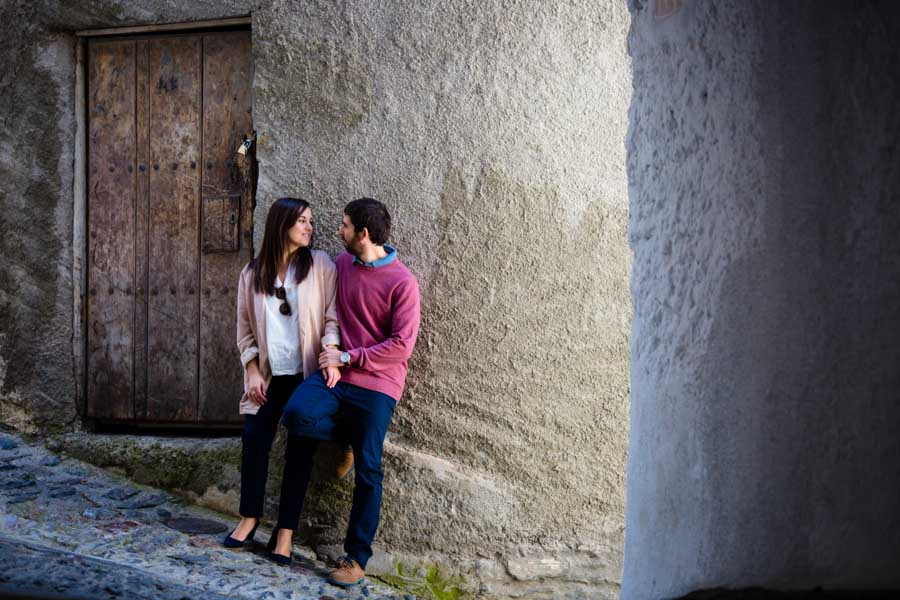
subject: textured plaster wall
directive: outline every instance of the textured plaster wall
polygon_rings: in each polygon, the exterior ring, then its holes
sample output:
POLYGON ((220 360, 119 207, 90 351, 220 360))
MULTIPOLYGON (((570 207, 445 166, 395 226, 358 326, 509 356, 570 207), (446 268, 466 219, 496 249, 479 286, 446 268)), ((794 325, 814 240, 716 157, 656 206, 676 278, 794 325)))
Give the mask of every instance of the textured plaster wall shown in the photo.
POLYGON ((624 598, 673 597, 699 588, 755 586, 774 588, 900 588, 900 437, 900 369, 900 237, 897 99, 900 95, 900 16, 895 3, 686 1, 671 18, 654 19, 655 3, 633 2, 629 39, 634 89, 629 116, 628 165, 630 205, 629 239, 633 250, 632 414, 629 453, 624 598))
POLYGON ((392 210, 400 255, 418 276, 423 296, 423 324, 406 394, 396 411, 387 449, 387 475, 381 543, 395 549, 481 558, 487 576, 511 575, 530 580, 521 587, 537 595, 541 576, 556 580, 546 593, 611 593, 619 579, 628 409, 629 253, 625 238, 626 219, 624 159, 625 118, 630 90, 624 43, 628 10, 621 2, 524 3, 462 1, 364 4, 315 2, 296 7, 278 3, 254 13, 256 65, 254 97, 259 143, 261 202, 270 203, 278 194, 297 193, 315 202, 319 243, 334 254, 339 248, 334 234, 344 203, 363 194, 383 199, 392 210))
MULTIPOLYGON (((630 306, 624 137, 631 85, 625 45, 628 9, 618 0, 508 3, 497 0, 440 2, 78 2, 13 2, 11 18, 24 25, 4 48, 2 120, 10 134, 2 143, 2 189, 0 364, 1 421, 28 431, 78 428, 73 299, 74 187, 75 29, 214 18, 252 13, 255 72, 253 86, 260 169, 256 238, 259 243, 265 212, 277 195, 300 194, 314 203, 319 247, 337 253, 335 231, 344 203, 363 194, 383 199, 394 213, 394 244, 419 279, 423 301, 423 325, 405 395, 397 410, 387 446, 384 516, 377 543, 392 556, 428 557, 463 567, 487 595, 542 597, 603 597, 615 595, 620 581, 624 518, 624 474, 628 423, 630 306)), ((304 534, 323 544, 340 542, 349 496, 348 486, 321 484, 312 493, 304 534)), ((129 456, 100 439, 108 450, 119 464, 129 456)))

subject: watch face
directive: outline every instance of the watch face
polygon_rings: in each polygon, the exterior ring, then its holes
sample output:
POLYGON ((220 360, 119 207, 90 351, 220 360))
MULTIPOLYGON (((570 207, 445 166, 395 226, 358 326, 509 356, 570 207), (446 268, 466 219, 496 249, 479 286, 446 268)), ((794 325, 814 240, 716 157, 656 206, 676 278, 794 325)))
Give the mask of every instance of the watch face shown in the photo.
POLYGON ((349 365, 350 361, 350 357, 349 352, 346 352, 346 351, 341 354, 340 359, 343 364, 348 365, 349 365))

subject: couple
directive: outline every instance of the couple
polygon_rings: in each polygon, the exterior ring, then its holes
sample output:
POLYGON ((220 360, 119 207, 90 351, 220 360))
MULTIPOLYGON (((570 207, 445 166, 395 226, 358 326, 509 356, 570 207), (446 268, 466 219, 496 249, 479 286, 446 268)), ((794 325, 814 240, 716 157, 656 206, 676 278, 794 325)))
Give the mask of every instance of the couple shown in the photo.
POLYGON ((280 420, 288 430, 278 521, 268 544, 269 557, 280 564, 291 564, 292 534, 297 527, 311 473, 313 457, 320 440, 337 439, 350 445, 355 462, 355 486, 343 557, 328 581, 346 587, 361 583, 379 521, 383 478, 381 463, 385 435, 396 403, 401 396, 420 321, 418 283, 387 242, 390 231, 390 215, 383 204, 369 197, 347 203, 338 233, 346 249, 333 263, 326 252, 311 249, 313 221, 310 205, 302 199, 280 198, 269 209, 261 251, 241 272, 237 304, 237 341, 244 370, 244 391, 239 410, 245 417, 242 452, 240 522, 224 541, 226 548, 249 547, 263 512, 269 452, 280 420))

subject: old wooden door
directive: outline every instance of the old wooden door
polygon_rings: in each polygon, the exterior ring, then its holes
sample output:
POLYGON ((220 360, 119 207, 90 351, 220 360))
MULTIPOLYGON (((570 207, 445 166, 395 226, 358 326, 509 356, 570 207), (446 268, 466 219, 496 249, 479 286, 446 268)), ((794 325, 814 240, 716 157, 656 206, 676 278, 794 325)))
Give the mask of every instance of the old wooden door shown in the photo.
POLYGON ((157 424, 224 424, 237 422, 242 371, 235 343, 236 286, 240 269, 252 256, 252 200, 241 195, 246 183, 235 159, 243 135, 252 129, 251 108, 252 63, 249 30, 221 33, 90 40, 87 53, 88 164, 87 415, 98 419, 157 424))

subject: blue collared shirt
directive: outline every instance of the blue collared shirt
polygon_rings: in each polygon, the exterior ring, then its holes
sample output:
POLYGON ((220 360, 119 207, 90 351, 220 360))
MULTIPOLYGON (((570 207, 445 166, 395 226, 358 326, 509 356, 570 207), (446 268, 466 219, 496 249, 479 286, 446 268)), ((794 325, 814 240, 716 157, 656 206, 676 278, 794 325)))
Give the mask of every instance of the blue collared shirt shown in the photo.
POLYGON ((387 244, 384 244, 384 248, 387 253, 385 257, 371 262, 364 262, 354 255, 353 260, 353 264, 376 268, 385 266, 393 262, 397 257, 397 252, 395 248, 387 244))

